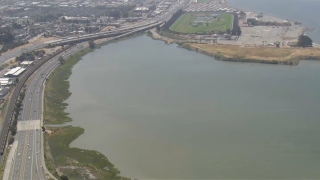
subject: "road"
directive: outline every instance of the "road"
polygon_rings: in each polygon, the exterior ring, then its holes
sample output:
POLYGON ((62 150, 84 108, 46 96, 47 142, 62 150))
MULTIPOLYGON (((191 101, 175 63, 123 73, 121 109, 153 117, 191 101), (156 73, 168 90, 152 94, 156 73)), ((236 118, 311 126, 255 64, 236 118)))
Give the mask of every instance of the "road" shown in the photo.
MULTIPOLYGON (((18 120, 18 129, 15 140, 16 147, 13 154, 12 159, 9 159, 11 165, 6 166, 6 171, 3 179, 15 180, 19 180, 23 179, 28 180, 40 180, 47 179, 45 175, 43 167, 44 165, 43 152, 41 144, 43 135, 41 130, 42 118, 42 99, 43 85, 47 75, 60 63, 57 56, 42 66, 32 77, 27 85, 21 113, 18 120)), ((65 54, 64 52, 64 57, 67 57, 72 54, 82 49, 78 48, 76 46, 68 50, 65 54)))
POLYGON ((36 43, 32 44, 24 45, 24 47, 18 47, 12 50, 10 50, 4 53, 0 56, 0 65, 7 61, 8 60, 17 56, 18 56, 24 52, 29 52, 43 47, 47 44, 41 43, 36 43))
MULTIPOLYGON (((5 170, 3 179, 18 180, 22 179, 29 180, 40 180, 47 179, 45 172, 43 145, 42 146, 43 136, 41 129, 42 121, 42 100, 43 84, 47 75, 60 63, 58 60, 58 55, 40 67, 38 69, 30 79, 25 92, 25 96, 18 122, 17 133, 15 137, 15 141, 10 151, 5 170)), ((173 13, 189 0, 187 0, 177 3, 169 9, 172 13, 164 13, 156 19, 158 21, 151 21, 146 24, 141 24, 137 26, 131 26, 127 32, 125 29, 120 37, 132 34, 138 31, 144 30, 148 28, 154 27, 154 23, 158 25, 171 17, 173 13)), ((40 43, 36 44, 33 44, 23 48, 18 48, 0 56, 0 64, 11 58, 16 56, 24 52, 28 52, 45 46, 47 43, 40 43)), ((4 150, 6 137, 5 134, 9 132, 8 126, 11 122, 14 100, 8 104, 8 111, 5 116, 5 120, 3 122, 6 126, 2 128, 1 134, 2 144, 4 150)), ((79 46, 75 46, 69 49, 65 52, 64 57, 68 57, 69 55, 73 54, 81 49, 85 48, 83 41, 79 46)), ((18 95, 18 91, 13 93, 12 97, 16 98, 18 95)), ((99 38, 100 34, 95 33, 94 36, 99 38)), ((29 72, 24 73, 28 74, 29 72)))

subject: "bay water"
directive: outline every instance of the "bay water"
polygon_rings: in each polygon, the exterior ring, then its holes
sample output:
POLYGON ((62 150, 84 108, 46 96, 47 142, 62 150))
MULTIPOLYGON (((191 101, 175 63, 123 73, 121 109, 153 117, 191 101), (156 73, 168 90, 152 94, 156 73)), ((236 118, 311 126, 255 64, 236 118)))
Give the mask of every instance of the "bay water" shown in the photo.
MULTIPOLYGON (((96 150, 107 156, 120 170, 123 176, 142 179, 305 179, 320 179, 320 109, 320 61, 303 61, 297 66, 273 65, 216 61, 211 57, 195 52, 182 49, 174 45, 167 45, 160 41, 156 41, 146 36, 141 36, 105 46, 88 54, 73 68, 70 83, 71 97, 65 102, 69 104, 67 111, 74 120, 70 124, 84 128, 86 132, 73 142, 70 146, 96 150)), ((312 15, 311 10, 320 7, 320 0, 228 0, 229 4, 252 11, 256 11, 299 21, 310 27, 320 28, 316 15, 312 15), (308 6, 309 10, 299 9, 308 6)), ((317 30, 309 35, 316 41, 320 41, 317 30)))

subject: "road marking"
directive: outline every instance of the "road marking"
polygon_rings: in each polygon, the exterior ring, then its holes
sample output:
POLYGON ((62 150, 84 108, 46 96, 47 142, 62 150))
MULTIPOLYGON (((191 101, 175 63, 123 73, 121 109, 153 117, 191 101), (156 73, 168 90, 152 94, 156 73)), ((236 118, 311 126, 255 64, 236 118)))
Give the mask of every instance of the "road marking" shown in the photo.
POLYGON ((41 124, 40 120, 28 120, 26 121, 18 122, 17 127, 17 131, 23 131, 32 130, 41 129, 41 124), (28 126, 24 125, 27 124, 28 124, 28 126))

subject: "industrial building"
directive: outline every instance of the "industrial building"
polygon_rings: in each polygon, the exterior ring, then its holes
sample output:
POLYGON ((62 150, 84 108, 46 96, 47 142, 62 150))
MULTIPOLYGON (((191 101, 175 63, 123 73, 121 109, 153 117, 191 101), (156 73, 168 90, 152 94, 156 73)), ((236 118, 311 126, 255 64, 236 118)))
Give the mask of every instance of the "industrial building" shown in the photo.
POLYGON ((13 84, 13 80, 9 78, 0 78, 0 86, 3 87, 7 87, 12 85, 13 84))
POLYGON ((18 67, 14 67, 16 68, 11 69, 6 73, 3 75, 6 77, 17 77, 24 72, 26 68, 18 67))
POLYGON ((61 18, 64 18, 65 22, 70 23, 85 23, 90 22, 90 19, 87 17, 72 17, 64 16, 61 18))
POLYGON ((33 62, 34 61, 24 61, 19 64, 25 67, 26 66, 27 66, 31 65, 33 62))
POLYGON ((146 13, 149 12, 149 8, 147 7, 137 7, 133 10, 136 12, 142 13, 146 13))

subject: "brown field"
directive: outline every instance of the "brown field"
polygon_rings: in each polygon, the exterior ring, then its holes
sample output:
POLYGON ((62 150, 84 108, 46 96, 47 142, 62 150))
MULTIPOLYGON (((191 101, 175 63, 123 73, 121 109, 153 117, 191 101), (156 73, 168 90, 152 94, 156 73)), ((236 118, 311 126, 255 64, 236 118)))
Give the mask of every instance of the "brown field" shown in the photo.
POLYGON ((190 43, 186 43, 181 46, 192 50, 196 50, 212 56, 221 55, 226 58, 236 58, 250 60, 255 61, 253 60, 262 61, 277 61, 281 63, 281 61, 302 60, 306 59, 311 60, 320 60, 320 48, 286 48, 264 47, 250 47, 228 46, 223 45, 203 44, 190 43))

